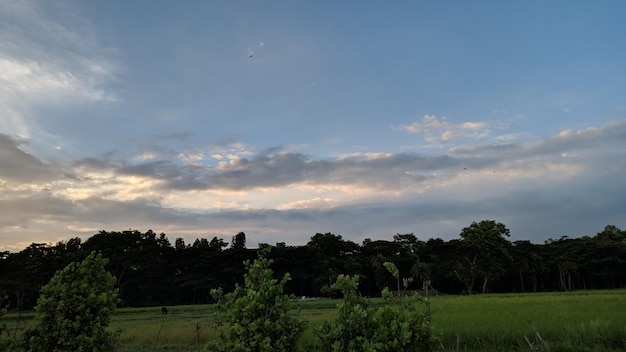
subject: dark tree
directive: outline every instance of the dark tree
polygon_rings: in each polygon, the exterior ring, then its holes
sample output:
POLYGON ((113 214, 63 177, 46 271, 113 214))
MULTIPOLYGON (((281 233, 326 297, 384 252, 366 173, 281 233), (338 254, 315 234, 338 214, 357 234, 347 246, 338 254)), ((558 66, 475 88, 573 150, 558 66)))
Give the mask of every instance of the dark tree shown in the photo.
POLYGON ((463 229, 460 234, 465 253, 460 260, 460 266, 466 269, 464 275, 457 274, 466 284, 468 288, 468 293, 472 294, 474 279, 478 277, 482 278, 482 293, 487 292, 489 281, 497 278, 505 272, 512 263, 512 258, 509 251, 510 244, 506 238, 509 236, 509 230, 504 224, 490 220, 484 220, 478 223, 474 222, 469 226, 463 229))
POLYGON ((246 247, 246 236, 244 232, 239 232, 239 233, 235 235, 232 239, 231 245, 231 249, 235 249, 236 250, 241 249, 245 249, 246 247))

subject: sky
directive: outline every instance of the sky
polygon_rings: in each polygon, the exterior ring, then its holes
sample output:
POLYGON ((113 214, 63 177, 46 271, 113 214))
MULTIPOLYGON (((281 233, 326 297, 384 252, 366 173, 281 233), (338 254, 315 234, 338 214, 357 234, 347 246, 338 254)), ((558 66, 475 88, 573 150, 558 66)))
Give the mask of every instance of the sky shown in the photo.
POLYGON ((420 240, 458 238, 462 229, 475 221, 495 220, 508 226, 513 241, 594 235, 609 224, 626 229, 626 20, 626 1, 408 1, 392 3, 372 1, 27 1, 0 0, 0 249, 16 252, 33 243, 54 243, 78 236, 84 239, 100 231, 149 230, 191 242, 200 237, 229 237, 245 231, 249 248, 262 243, 306 244, 313 234, 330 232, 359 243, 365 238, 390 240, 396 233, 414 233, 420 240))

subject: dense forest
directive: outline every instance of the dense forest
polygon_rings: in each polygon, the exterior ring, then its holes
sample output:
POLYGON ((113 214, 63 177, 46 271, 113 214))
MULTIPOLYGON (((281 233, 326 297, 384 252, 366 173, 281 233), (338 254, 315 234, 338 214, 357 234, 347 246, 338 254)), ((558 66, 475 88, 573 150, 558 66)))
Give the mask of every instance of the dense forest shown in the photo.
POLYGON ((234 236, 229 243, 218 237, 200 238, 189 244, 177 237, 172 244, 165 234, 151 231, 101 231, 84 241, 77 237, 55 244, 34 243, 18 253, 0 252, 0 291, 7 300, 10 309, 27 310, 34 308, 41 287, 49 281, 56 271, 85 258, 94 250, 109 259, 107 270, 116 277, 123 306, 142 306, 196 304, 211 302, 210 289, 221 287, 227 292, 243 281, 244 260, 256 258, 259 248, 268 249, 274 272, 279 275, 289 272, 292 278, 285 286, 286 292, 299 296, 315 297, 337 295, 329 288, 339 274, 360 275, 359 292, 365 296, 379 295, 383 287, 394 287, 394 279, 382 264, 390 261, 399 268, 402 277, 414 277, 412 289, 427 289, 433 294, 468 294, 490 292, 508 292, 619 288, 626 287, 626 232, 610 224, 593 237, 549 239, 542 244, 508 240, 509 232, 505 225, 491 220, 484 220, 462 229, 459 238, 446 241, 439 239, 419 240, 414 234, 395 234, 392 240, 365 240, 360 245, 331 233, 316 233, 305 245, 291 246, 284 243, 262 244, 253 249, 246 247, 246 235, 242 232, 234 236))

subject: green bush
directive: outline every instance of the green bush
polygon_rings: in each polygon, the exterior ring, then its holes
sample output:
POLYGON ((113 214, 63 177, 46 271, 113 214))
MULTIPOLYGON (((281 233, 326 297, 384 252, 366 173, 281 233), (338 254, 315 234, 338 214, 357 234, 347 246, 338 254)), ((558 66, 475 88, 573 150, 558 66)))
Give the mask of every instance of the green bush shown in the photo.
POLYGON ((341 274, 337 277, 336 281, 330 288, 338 290, 343 294, 343 302, 338 305, 338 315, 335 321, 324 321, 315 331, 319 341, 318 349, 321 351, 344 352, 352 351, 371 352, 375 351, 373 337, 376 330, 374 315, 375 311, 369 306, 369 302, 365 299, 358 295, 357 289, 359 276, 353 277, 341 274))
POLYGON ((228 328, 219 332, 217 341, 211 343, 206 347, 211 351, 246 352, 267 352, 274 351, 291 352, 297 350, 299 340, 305 328, 305 321, 293 315, 293 305, 289 296, 283 293, 284 286, 290 278, 288 273, 279 281, 273 278, 273 272, 269 267, 272 261, 262 255, 251 264, 249 261, 244 262, 249 272, 244 276, 244 286, 237 285, 234 292, 223 295, 220 289, 212 291, 213 296, 218 299, 218 325, 226 323, 228 328))
POLYGON ((105 330, 118 301, 118 291, 114 288, 115 278, 105 270, 107 260, 100 255, 92 252, 82 263, 72 263, 62 270, 57 272, 47 285, 43 286, 37 302, 35 319, 32 326, 25 331, 24 336, 25 347, 27 351, 66 351, 79 352, 96 351, 101 352, 114 350, 111 335, 105 330))
MULTIPOLYGON (((399 289, 396 296, 386 288, 382 293, 385 302, 384 306, 378 309, 371 307, 368 301, 358 295, 358 276, 352 277, 340 274, 332 288, 342 291, 344 301, 338 305, 338 316, 336 320, 324 322, 316 330, 320 350, 338 352, 376 352, 431 351, 433 343, 431 336, 431 319, 428 301, 418 294, 413 294, 404 298, 399 289)), ((391 262, 384 265, 396 279, 400 282, 398 269, 391 262)), ((409 283, 405 280, 405 287, 409 283)))

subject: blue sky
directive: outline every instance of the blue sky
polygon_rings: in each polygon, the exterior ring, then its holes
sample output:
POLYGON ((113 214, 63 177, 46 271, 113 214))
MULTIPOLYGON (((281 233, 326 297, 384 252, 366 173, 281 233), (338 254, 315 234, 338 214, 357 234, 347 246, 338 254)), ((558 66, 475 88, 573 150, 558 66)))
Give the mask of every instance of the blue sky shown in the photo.
POLYGON ((592 235, 610 224, 626 228, 626 157, 626 25, 622 17, 626 4, 620 1, 430 2, 380 2, 206 1, 61 2, 0 0, 0 248, 17 251, 33 242, 51 243, 76 236, 87 237, 101 230, 149 229, 191 241, 198 237, 229 237, 244 230, 252 247, 261 242, 303 244, 317 232, 332 232, 360 243, 364 238, 389 239, 396 233, 414 232, 419 238, 457 238, 462 228, 474 221, 493 218, 511 229, 511 238, 541 242, 549 237, 592 235))

